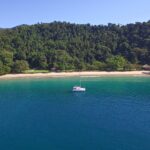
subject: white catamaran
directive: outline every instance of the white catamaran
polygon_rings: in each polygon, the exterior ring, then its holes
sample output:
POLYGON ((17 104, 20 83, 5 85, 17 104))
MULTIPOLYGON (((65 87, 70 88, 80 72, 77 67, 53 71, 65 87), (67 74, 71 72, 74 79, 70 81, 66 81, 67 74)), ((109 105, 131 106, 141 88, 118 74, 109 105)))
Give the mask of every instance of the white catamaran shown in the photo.
POLYGON ((80 86, 74 86, 72 90, 74 92, 82 92, 86 91, 86 88, 82 87, 81 84, 81 78, 80 81, 80 86))

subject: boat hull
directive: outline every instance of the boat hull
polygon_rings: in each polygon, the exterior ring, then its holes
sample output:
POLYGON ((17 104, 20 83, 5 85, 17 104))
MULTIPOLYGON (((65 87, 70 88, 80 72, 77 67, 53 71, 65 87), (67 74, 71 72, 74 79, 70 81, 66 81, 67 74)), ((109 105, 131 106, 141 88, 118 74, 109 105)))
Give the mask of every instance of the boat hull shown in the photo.
POLYGON ((82 92, 86 91, 86 88, 77 88, 76 90, 76 88, 71 91, 76 92, 82 92))

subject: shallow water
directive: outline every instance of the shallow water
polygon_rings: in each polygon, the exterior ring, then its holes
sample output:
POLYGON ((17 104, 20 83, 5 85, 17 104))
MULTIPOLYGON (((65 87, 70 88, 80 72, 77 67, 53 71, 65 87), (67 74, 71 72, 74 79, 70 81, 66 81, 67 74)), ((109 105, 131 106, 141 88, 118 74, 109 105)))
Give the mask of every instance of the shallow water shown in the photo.
POLYGON ((0 150, 79 150, 77 149, 86 150, 146 150, 150 148, 150 77, 102 77, 100 78, 82 78, 82 85, 86 87, 88 91, 81 93, 73 93, 71 90, 73 86, 79 84, 79 78, 62 78, 40 79, 20 79, 16 80, 0 81, 0 150))

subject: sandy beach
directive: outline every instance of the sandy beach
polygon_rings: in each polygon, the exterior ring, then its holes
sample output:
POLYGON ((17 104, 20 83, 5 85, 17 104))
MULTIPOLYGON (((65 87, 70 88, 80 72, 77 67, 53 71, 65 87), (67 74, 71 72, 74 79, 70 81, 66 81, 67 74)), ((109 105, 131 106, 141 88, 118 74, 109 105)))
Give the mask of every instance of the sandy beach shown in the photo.
POLYGON ((86 71, 82 72, 63 72, 55 73, 57 72, 47 73, 43 73, 27 74, 9 74, 0 76, 0 79, 8 79, 25 78, 40 78, 57 77, 72 77, 76 76, 87 77, 93 77, 110 76, 150 76, 150 71, 126 71, 122 72, 116 71, 112 72, 100 71, 86 71))

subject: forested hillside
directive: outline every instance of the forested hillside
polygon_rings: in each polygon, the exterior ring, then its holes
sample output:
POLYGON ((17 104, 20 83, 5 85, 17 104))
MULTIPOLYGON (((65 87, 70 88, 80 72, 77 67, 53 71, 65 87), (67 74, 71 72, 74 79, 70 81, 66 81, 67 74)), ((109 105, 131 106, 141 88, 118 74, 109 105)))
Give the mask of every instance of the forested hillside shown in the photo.
POLYGON ((3 74, 13 72, 20 72, 28 68, 33 69, 46 69, 51 70, 51 68, 55 68, 59 70, 131 70, 141 65, 146 64, 150 64, 150 21, 142 23, 130 24, 122 26, 113 24, 109 24, 106 26, 100 25, 96 26, 88 24, 82 25, 66 23, 67 22, 58 22, 30 25, 32 26, 24 25, 19 26, 9 29, 0 29, 0 74, 3 74))

